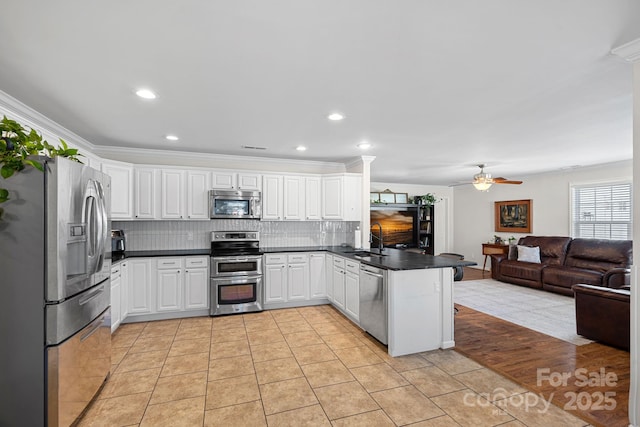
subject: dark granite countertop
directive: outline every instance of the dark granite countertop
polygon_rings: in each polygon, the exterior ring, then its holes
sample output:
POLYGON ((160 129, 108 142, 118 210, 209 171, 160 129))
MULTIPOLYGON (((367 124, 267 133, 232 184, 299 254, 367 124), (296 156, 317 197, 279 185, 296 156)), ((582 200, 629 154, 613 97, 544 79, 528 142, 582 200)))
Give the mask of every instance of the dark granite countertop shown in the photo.
POLYGON ((122 254, 112 254, 112 264, 126 259, 140 257, 159 257, 182 256, 192 256, 203 255, 210 256, 210 249, 180 249, 178 250, 156 250, 134 251, 127 251, 122 254))
MULTIPOLYGON (((362 256, 357 253, 362 251, 346 246, 318 246, 314 247, 273 247, 261 248, 264 254, 282 252, 303 252, 326 251, 373 266, 393 270, 409 270, 452 267, 458 267, 476 265, 476 262, 470 261, 460 261, 450 257, 426 255, 399 249, 385 248, 383 251, 384 256, 373 255, 371 256, 362 256)), ((375 253, 378 249, 373 249, 367 252, 375 253)))
MULTIPOLYGON (((374 255, 357 254, 363 251, 347 246, 306 246, 302 247, 262 247, 261 251, 266 254, 272 253, 295 252, 308 252, 325 251, 373 266, 393 270, 409 270, 465 266, 476 265, 473 261, 461 261, 447 257, 426 255, 404 250, 389 248, 385 248, 383 252, 384 256, 375 255, 376 249, 369 251, 374 255)), ((184 249, 182 250, 162 250, 128 251, 123 254, 113 254, 111 263, 116 263, 125 259, 140 257, 159 257, 182 256, 210 255, 210 249, 184 249)))

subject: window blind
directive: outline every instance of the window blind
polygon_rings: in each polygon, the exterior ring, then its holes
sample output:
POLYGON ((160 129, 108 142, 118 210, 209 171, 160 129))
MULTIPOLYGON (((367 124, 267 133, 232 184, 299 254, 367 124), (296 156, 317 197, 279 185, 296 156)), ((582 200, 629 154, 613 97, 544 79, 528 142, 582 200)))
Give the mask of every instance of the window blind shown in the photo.
POLYGON ((572 238, 591 238, 617 240, 632 240, 632 190, 631 183, 585 185, 572 186, 572 238))

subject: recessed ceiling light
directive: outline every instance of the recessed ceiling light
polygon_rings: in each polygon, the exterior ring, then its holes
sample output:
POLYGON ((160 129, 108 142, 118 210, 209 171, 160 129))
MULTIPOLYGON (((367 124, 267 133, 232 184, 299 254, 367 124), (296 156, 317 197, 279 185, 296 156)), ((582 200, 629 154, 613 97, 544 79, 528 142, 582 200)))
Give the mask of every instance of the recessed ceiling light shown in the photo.
POLYGON ((177 141, 180 139, 176 136, 174 135, 167 135, 164 137, 168 140, 173 141, 177 141))
POLYGON ((155 99, 157 96, 154 92, 148 89, 140 89, 136 91, 136 95, 142 98, 147 99, 155 99))
POLYGON ((363 150, 369 149, 371 146, 372 145, 368 142, 363 142, 359 144, 358 143, 357 147, 363 150))
POLYGON ((328 115, 328 119, 332 121, 339 121, 344 119, 344 115, 336 112, 337 113, 330 113, 332 114, 328 115))
POLYGON ((303 146, 300 146, 296 147, 296 150, 299 151, 306 151, 307 149, 307 147, 303 146))

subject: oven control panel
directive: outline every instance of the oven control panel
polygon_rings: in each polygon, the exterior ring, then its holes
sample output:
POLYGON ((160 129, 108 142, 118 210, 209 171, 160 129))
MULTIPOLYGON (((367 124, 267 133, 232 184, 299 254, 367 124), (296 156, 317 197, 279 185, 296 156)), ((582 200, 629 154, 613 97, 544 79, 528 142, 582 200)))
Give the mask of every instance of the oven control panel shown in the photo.
POLYGON ((259 232, 255 231, 226 231, 228 232, 220 231, 212 231, 211 234, 211 241, 259 241, 259 232))

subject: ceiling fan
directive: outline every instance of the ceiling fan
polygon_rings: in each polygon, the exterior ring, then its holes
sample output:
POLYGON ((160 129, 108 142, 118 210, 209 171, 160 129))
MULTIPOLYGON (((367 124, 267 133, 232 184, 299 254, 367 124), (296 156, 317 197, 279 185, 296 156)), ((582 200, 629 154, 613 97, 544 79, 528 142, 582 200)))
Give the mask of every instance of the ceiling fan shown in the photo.
POLYGON ((513 184, 518 185, 522 184, 522 181, 512 180, 507 180, 506 178, 500 177, 492 178, 490 174, 484 172, 485 164, 478 164, 477 166, 481 169, 479 173, 475 175, 472 183, 477 190, 482 191, 488 191, 492 184, 513 184))

